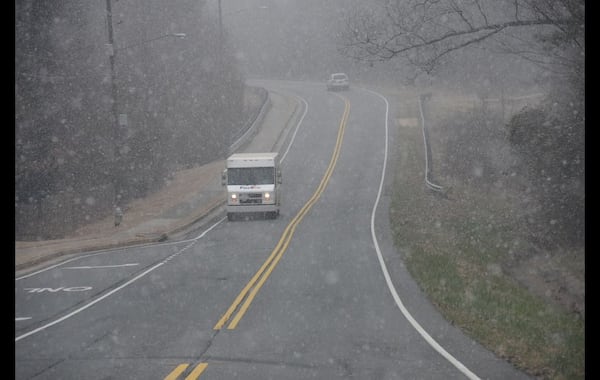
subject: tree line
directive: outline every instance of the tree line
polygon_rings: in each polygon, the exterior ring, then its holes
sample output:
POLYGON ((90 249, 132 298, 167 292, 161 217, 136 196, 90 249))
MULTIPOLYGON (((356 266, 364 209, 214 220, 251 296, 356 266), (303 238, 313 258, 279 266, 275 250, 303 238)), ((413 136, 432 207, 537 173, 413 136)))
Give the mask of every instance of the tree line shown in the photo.
POLYGON ((462 73, 464 86, 475 90, 482 99, 495 94, 503 100, 512 74, 521 68, 510 65, 502 68, 502 61, 509 56, 537 67, 534 73, 526 73, 546 94, 545 99, 537 105, 524 108, 507 120, 480 109, 471 115, 462 115, 455 120, 447 120, 445 124, 454 132, 446 141, 446 167, 465 178, 472 177, 472 166, 493 168, 493 141, 506 141, 520 160, 497 172, 524 178, 528 182, 527 196, 535 197, 540 205, 539 218, 548 241, 556 240, 561 244, 582 246, 584 241, 585 215, 585 0, 478 0, 466 1, 444 0, 378 0, 356 8, 345 20, 345 26, 340 34, 339 49, 342 54, 355 60, 372 63, 398 61, 412 69, 412 75, 444 75, 462 73), (461 63, 461 69, 451 64, 461 63))
POLYGON ((246 87, 226 40, 221 40, 218 20, 204 1, 179 1, 175 4, 165 0, 122 1, 83 3, 77 1, 25 0, 15 4, 15 239, 45 239, 62 237, 83 223, 112 214, 114 207, 143 196, 163 186, 175 170, 203 164, 224 156, 233 136, 251 113, 247 99, 252 90, 246 87), (113 29, 113 45, 109 44, 109 28, 113 29), (111 73, 110 53, 115 58, 111 73))

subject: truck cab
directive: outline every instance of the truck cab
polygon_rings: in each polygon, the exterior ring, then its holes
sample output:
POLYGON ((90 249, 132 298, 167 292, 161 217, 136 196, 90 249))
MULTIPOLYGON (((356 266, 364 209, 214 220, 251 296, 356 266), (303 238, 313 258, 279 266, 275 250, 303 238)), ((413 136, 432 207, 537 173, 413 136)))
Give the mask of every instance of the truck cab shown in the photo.
POLYGON ((227 199, 226 209, 228 219, 232 221, 236 214, 249 213, 262 213, 267 217, 275 218, 279 215, 280 199, 280 186, 282 179, 279 163, 278 153, 274 152, 264 153, 236 153, 228 157, 226 161, 226 167, 222 174, 222 185, 226 187, 227 199))

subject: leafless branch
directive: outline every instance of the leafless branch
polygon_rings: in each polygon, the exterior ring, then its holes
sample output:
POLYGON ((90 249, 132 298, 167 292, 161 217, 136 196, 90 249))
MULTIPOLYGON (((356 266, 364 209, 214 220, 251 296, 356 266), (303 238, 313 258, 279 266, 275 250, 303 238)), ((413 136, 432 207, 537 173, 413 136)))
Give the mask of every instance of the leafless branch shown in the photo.
MULTIPOLYGON (((481 4, 479 0, 475 0, 475 3, 478 9, 480 14, 484 20, 485 24, 485 25, 489 25, 489 22, 487 17, 485 13, 482 8, 481 4)), ((518 18, 515 19, 518 20, 518 18)))
POLYGON ((473 30, 474 28, 470 21, 465 17, 463 9, 462 9, 456 4, 455 0, 451 0, 451 8, 468 27, 468 30, 473 30))
POLYGON ((449 53, 490 39, 502 31, 527 28, 543 31, 546 36, 538 38, 537 43, 545 46, 550 60, 557 58, 550 53, 556 47, 566 48, 565 41, 570 40, 583 51, 583 16, 584 12, 583 0, 508 0, 500 2, 496 0, 472 0, 468 1, 448 0, 408 0, 390 2, 378 12, 371 12, 367 20, 357 16, 352 23, 350 37, 341 50, 347 55, 366 60, 388 60, 398 56, 409 58, 410 62, 425 62, 429 65, 433 65, 449 53), (423 60, 414 57, 429 57, 423 60))

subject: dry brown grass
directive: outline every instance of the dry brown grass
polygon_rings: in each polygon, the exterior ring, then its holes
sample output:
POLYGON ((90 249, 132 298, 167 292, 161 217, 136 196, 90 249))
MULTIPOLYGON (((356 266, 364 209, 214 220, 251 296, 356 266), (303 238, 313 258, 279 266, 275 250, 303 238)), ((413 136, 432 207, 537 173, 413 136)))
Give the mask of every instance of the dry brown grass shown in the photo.
MULTIPOLYGON (((424 186, 424 153, 422 132, 406 121, 418 117, 418 96, 422 91, 382 91, 395 106, 399 113, 393 117, 400 122, 395 148, 400 152, 395 163, 396 186, 390 214, 397 246, 413 276, 444 316, 500 356, 529 373, 540 378, 567 379, 583 378, 585 365, 584 354, 584 277, 583 252, 566 249, 549 251, 537 246, 534 234, 524 228, 523 219, 529 217, 535 209, 523 207, 519 186, 509 186, 503 183, 466 182, 440 173, 435 178, 446 188, 445 196, 434 194, 424 186)), ((438 121, 450 116, 454 108, 468 107, 467 97, 443 97, 441 93, 434 93, 440 108, 428 108, 438 121)))

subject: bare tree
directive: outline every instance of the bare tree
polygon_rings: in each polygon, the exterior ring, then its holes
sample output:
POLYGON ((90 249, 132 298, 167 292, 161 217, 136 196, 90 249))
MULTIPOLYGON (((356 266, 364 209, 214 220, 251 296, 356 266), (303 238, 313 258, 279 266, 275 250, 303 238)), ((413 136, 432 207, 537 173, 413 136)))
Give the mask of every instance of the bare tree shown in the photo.
POLYGON ((584 0, 382 0, 377 7, 371 4, 366 8, 359 8, 347 18, 340 49, 345 56, 359 60, 372 62, 383 61, 401 57, 428 73, 432 71, 451 53, 460 49, 486 41, 495 43, 497 47, 505 52, 517 54, 531 61, 556 70, 565 69, 583 76, 584 38, 584 19, 585 7, 584 0))
POLYGON ((164 185, 171 172, 183 166, 202 164, 224 156, 232 134, 244 125, 244 78, 239 74, 234 52, 223 49, 223 64, 218 64, 220 45, 217 23, 206 6, 207 0, 181 0, 174 6, 167 0, 112 1, 110 25, 104 1, 90 6, 74 0, 64 0, 58 4, 51 0, 20 0, 15 3, 15 232, 18 239, 57 238, 85 223, 113 212, 115 171, 119 173, 119 194, 122 203, 143 195, 164 185), (108 26, 114 32, 115 76, 111 79, 106 46, 108 26), (116 128, 111 109, 114 100, 127 123, 116 128), (174 33, 186 33, 185 39, 173 39, 174 33))
MULTIPOLYGON (((584 238, 585 128, 585 86, 585 4, 584 0, 379 0, 377 4, 357 10, 347 18, 340 51, 345 55, 361 61, 374 62, 400 59, 427 73, 446 66, 451 57, 464 59, 467 53, 477 61, 466 70, 469 77, 475 76, 469 69, 479 71, 479 75, 490 69, 494 71, 495 82, 491 87, 502 87, 506 79, 494 65, 497 55, 473 54, 475 46, 503 54, 513 54, 542 68, 543 82, 548 91, 546 99, 538 106, 520 111, 508 121, 509 143, 522 158, 515 170, 523 177, 529 179, 543 207, 539 215, 540 234, 573 245, 582 243, 584 238)), ((473 154, 481 145, 475 144, 476 138, 484 132, 481 122, 470 123, 466 135, 454 126, 452 139, 446 142, 448 151, 468 152, 479 162, 485 162, 486 156, 473 154)))

